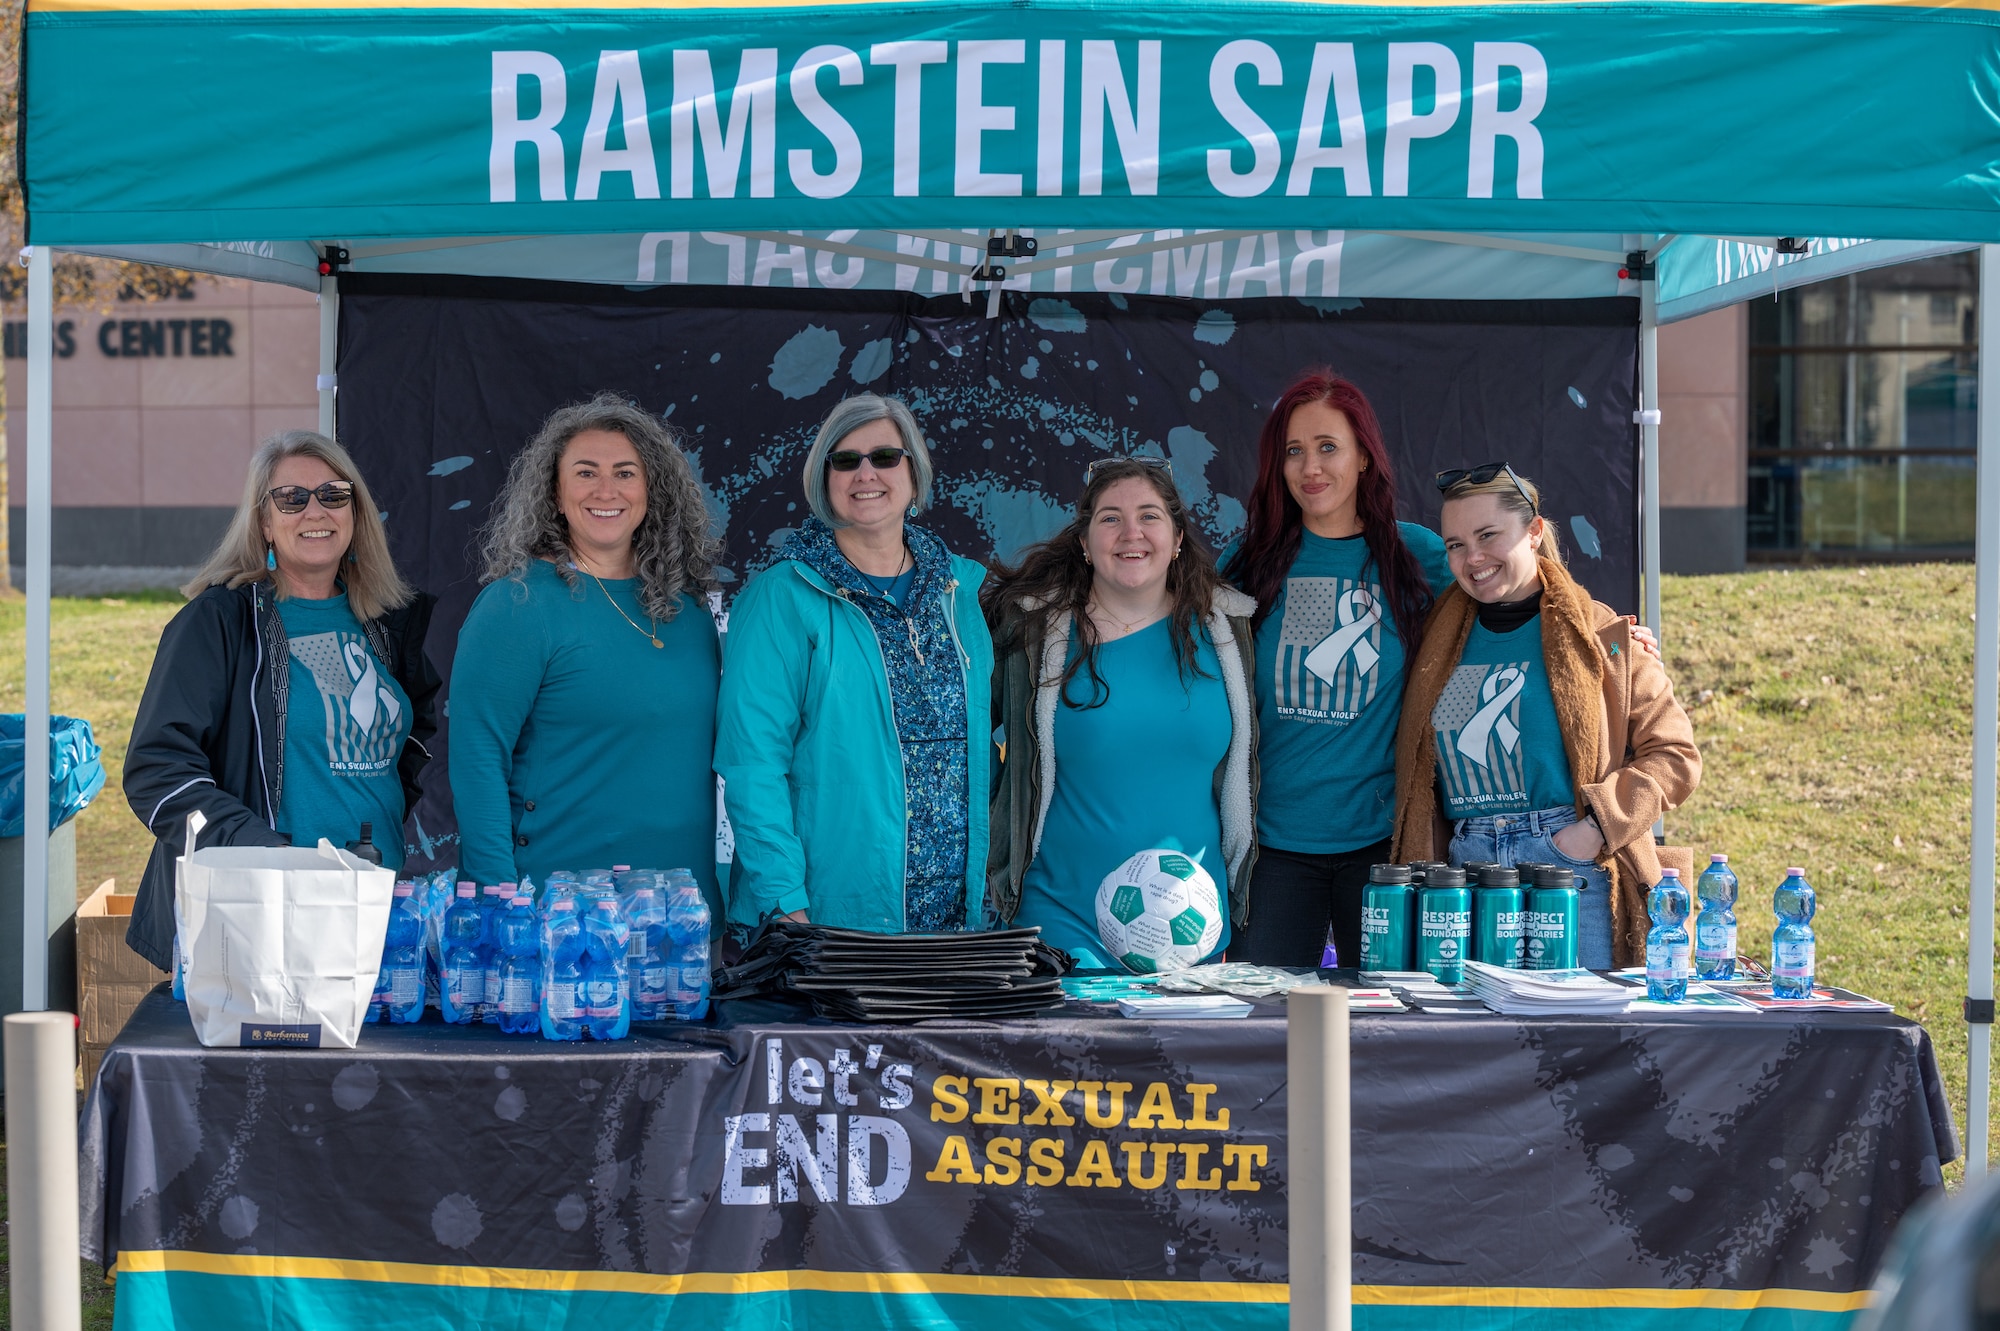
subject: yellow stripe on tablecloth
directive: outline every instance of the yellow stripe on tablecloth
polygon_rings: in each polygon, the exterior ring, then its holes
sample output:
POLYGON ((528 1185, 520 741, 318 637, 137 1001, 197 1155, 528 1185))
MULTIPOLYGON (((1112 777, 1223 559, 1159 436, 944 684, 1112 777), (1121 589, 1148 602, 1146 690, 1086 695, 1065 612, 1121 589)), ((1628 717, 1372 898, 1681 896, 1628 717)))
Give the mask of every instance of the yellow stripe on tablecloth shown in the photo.
MULTIPOLYGON (((1052 1299, 1281 1304, 1289 1301, 1288 1285, 1263 1283, 1072 1279, 901 1272, 784 1271, 666 1274, 431 1265, 340 1259, 130 1249, 117 1256, 119 1274, 181 1272, 251 1278, 352 1280, 362 1282, 557 1292, 605 1292, 663 1296, 705 1294, 740 1295, 796 1291, 890 1295, 952 1295, 1052 1299)), ((1852 1312, 1868 1305, 1868 1291, 1835 1293, 1790 1289, 1704 1289, 1492 1287, 1358 1285, 1352 1290, 1355 1304, 1377 1306, 1784 1310, 1852 1312)))

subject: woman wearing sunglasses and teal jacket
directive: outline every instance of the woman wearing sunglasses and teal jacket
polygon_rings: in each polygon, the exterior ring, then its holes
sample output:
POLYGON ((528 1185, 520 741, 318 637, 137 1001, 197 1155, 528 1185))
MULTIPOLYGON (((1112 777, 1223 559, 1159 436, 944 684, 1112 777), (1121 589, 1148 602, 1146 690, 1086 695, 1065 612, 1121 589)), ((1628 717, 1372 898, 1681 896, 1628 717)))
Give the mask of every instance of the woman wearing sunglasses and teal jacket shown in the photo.
POLYGON ((825 420, 805 460, 804 487, 812 514, 735 600, 728 626, 714 757, 736 846, 727 910, 733 926, 752 926, 772 915, 871 932, 946 932, 983 927, 993 648, 977 601, 983 567, 948 551, 938 536, 909 523, 928 502, 933 468, 921 430, 902 401, 870 394, 846 399, 825 420))
POLYGON ((417 776, 429 759, 439 678, 423 650, 434 598, 412 591, 395 570, 377 507, 351 457, 323 435, 298 429, 265 440, 251 460, 243 498, 218 548, 182 592, 191 599, 164 628, 124 760, 123 788, 131 809, 157 839, 140 884, 126 941, 161 970, 172 967, 174 859, 183 852, 190 814, 205 818, 198 846, 343 845, 358 840, 364 823, 388 868, 403 865, 403 818, 419 794, 417 776))

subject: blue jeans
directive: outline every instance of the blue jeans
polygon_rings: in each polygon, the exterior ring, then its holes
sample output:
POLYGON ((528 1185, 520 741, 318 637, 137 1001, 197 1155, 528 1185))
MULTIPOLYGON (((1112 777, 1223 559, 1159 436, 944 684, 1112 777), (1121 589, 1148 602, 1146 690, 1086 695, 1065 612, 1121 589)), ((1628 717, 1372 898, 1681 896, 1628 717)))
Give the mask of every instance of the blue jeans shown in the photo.
POLYGON ((1609 876, 1605 869, 1593 862, 1576 860, 1559 849, 1552 838, 1555 832, 1578 821, 1574 808, 1560 808, 1462 820, 1456 823, 1448 854, 1452 864, 1483 861, 1509 866, 1525 862, 1558 864, 1575 869, 1582 882, 1578 905, 1578 964, 1587 969, 1608 970, 1612 965, 1612 929, 1609 876))

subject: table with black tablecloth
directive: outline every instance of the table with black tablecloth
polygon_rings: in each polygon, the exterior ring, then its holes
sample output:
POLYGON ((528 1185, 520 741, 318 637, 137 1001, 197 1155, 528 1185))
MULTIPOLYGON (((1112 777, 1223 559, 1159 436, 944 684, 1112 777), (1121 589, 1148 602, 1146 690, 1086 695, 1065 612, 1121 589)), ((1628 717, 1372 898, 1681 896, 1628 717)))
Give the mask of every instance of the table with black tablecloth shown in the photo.
MULTIPOLYGON (((367 1026, 355 1051, 202 1049, 164 988, 146 1000, 106 1057, 83 1114, 84 1247, 116 1267, 119 1327, 673 1327, 676 1331, 791 1326, 1281 1331, 1287 1314, 1285 1020, 1277 1003, 1239 1020, 1134 1020, 1079 1002, 1041 1019, 867 1027, 830 1024, 775 999, 726 1004, 707 1024, 642 1027, 626 1042, 554 1044, 478 1026, 367 1026)), ((1361 1328, 1833 1328, 1859 1306, 1892 1229, 1958 1149, 1931 1047, 1921 1027, 1890 1015, 1742 1013, 1609 1018, 1356 1013, 1353 1023, 1355 1322, 1361 1328)))

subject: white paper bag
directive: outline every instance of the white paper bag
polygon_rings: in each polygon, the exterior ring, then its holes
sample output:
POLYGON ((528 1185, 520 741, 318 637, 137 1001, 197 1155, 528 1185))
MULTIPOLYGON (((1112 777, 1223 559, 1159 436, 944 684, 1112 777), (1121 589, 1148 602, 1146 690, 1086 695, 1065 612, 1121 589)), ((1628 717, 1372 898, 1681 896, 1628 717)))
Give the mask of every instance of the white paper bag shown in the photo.
POLYGON ((394 874, 335 848, 323 838, 316 848, 211 847, 184 854, 177 860, 177 926, 185 967, 185 997, 198 1040, 205 1046, 353 1048, 377 978, 393 896, 394 874))

